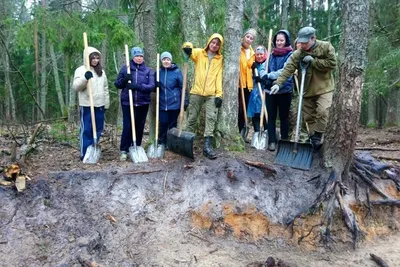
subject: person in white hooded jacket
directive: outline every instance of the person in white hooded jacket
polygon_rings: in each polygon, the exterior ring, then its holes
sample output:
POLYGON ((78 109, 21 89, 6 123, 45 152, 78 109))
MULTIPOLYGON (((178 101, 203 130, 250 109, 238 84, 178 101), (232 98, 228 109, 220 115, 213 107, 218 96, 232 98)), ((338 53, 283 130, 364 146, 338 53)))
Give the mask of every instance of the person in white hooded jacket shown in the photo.
POLYGON ((100 51, 93 47, 88 47, 88 51, 90 66, 90 70, 87 70, 84 64, 75 70, 73 84, 72 86, 74 90, 78 92, 80 111, 80 158, 82 161, 89 146, 94 144, 92 129, 89 95, 89 91, 87 89, 88 80, 91 79, 92 85, 93 99, 97 136, 98 142, 104 129, 105 114, 105 110, 109 108, 110 101, 109 96, 108 83, 106 75, 100 63, 100 59, 101 55, 100 51))

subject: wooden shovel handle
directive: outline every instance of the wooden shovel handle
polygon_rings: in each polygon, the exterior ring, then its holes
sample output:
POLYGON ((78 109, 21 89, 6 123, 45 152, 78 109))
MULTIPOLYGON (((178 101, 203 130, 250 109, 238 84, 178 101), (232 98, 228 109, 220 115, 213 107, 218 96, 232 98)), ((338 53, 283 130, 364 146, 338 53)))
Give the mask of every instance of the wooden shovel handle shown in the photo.
MULTIPOLYGON (((97 130, 95 116, 94 105, 93 98, 92 79, 87 80, 87 89, 89 93, 90 110, 91 114, 92 131, 95 144, 96 146, 97 140, 97 130)), ((88 43, 87 36, 86 32, 83 33, 84 45, 84 59, 85 66, 87 71, 91 71, 90 68, 90 61, 88 51, 88 43)))
MULTIPOLYGON (((158 145, 159 125, 159 97, 160 93, 159 91, 160 89, 157 85, 156 90, 156 117, 155 136, 155 146, 157 149, 158 145)), ((161 54, 157 53, 157 62, 156 77, 156 81, 159 82, 160 80, 160 76, 159 78, 160 73, 159 68, 160 70, 160 55, 161 54)))
POLYGON ((182 132, 184 115, 184 110, 185 94, 187 86, 187 80, 188 66, 188 62, 184 62, 183 75, 183 85, 181 95, 181 102, 179 120, 179 129, 178 136, 179 138, 182 132))
POLYGON ((241 73, 239 71, 239 84, 241 92, 241 98, 243 110, 244 117, 245 123, 245 127, 249 126, 248 125, 247 113, 245 100, 243 84, 241 77, 241 73))
MULTIPOLYGON (((131 119, 131 123, 132 137, 133 145, 136 149, 136 135, 135 122, 134 113, 133 100, 132 91, 129 89, 128 88, 129 97, 130 111, 131 119)), ((125 44, 125 56, 126 62, 127 74, 131 74, 130 69, 130 62, 129 55, 128 46, 129 45, 125 44)), ((130 79, 127 83, 131 83, 130 79)))

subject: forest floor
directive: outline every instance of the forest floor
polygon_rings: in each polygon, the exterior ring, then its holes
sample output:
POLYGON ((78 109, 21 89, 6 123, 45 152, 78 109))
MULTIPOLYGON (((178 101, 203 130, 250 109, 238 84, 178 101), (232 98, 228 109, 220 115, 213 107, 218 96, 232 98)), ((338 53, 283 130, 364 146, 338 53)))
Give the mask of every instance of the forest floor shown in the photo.
MULTIPOLYGON (((275 155, 270 152, 252 149, 247 143, 245 152, 229 152, 218 150, 219 156, 216 160, 210 160, 201 156, 202 140, 195 141, 195 161, 166 151, 164 159, 152 159, 147 163, 119 162, 118 142, 107 137, 107 132, 102 140, 102 156, 98 164, 91 165, 80 163, 78 149, 63 142, 53 141, 47 133, 52 129, 46 129, 37 139, 35 153, 29 155, 24 163, 20 163, 24 174, 29 177, 26 190, 19 192, 12 186, 0 186, 0 266, 206 266, 262 266, 269 256, 284 260, 288 266, 349 266, 377 266, 370 258, 369 253, 373 253, 384 259, 390 266, 400 266, 400 210, 394 207, 374 207, 372 214, 368 214, 365 202, 355 202, 351 207, 364 234, 356 250, 352 249, 352 236, 346 228, 339 211, 335 211, 331 243, 329 247, 320 242, 321 226, 316 226, 321 218, 320 211, 297 219, 293 229, 285 226, 286 222, 308 207, 320 192, 329 175, 321 166, 321 155, 315 153, 311 171, 303 171, 273 164, 275 155), (249 162, 262 162, 272 169, 263 170, 249 165, 249 162)), ((357 153, 369 153, 373 156, 396 166, 400 166, 400 128, 382 129, 360 129, 357 144, 357 153), (392 150, 375 150, 376 147, 392 150)), ((24 138, 18 139, 17 129, 2 129, 0 131, 0 167, 10 166, 11 144, 16 140, 23 144, 24 138)), ((390 180, 375 181, 394 199, 400 199, 400 194, 390 180)), ((371 191, 371 198, 376 199, 380 198, 371 191)))

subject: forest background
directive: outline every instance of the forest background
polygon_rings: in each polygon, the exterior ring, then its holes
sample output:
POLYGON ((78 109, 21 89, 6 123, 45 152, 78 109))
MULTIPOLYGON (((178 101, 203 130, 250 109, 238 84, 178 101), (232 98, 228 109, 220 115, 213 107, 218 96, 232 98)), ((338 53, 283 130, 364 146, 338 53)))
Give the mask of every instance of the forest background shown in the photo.
MULTIPOLYGON (((192 41, 196 47, 203 47, 208 37, 214 32, 225 33, 227 21, 226 16, 229 5, 239 2, 244 6, 241 32, 248 27, 255 27, 259 34, 254 44, 267 45, 267 34, 270 28, 275 32, 280 29, 287 29, 292 34, 292 44, 300 27, 309 25, 317 28, 317 39, 330 41, 338 54, 342 25, 342 0, 265 0, 261 1, 189 0, 100 0, 96 1, 66 0, 55 1, 47 0, 38 1, 0 0, 0 100, 0 122, 7 124, 12 122, 25 123, 34 123, 38 121, 66 118, 71 122, 78 122, 78 106, 76 94, 71 88, 74 70, 82 64, 83 41, 82 32, 88 32, 89 45, 99 48, 102 54, 102 62, 108 77, 111 100, 111 106, 107 114, 107 123, 117 125, 119 120, 119 90, 114 87, 113 83, 120 68, 124 64, 123 45, 145 47, 145 62, 155 70, 157 52, 170 51, 176 63, 182 67, 183 59, 180 48, 183 41, 192 41)), ((369 24, 367 57, 360 123, 370 127, 378 127, 400 125, 400 25, 400 0, 369 0, 369 24)), ((225 64, 231 64, 226 57, 225 64)))

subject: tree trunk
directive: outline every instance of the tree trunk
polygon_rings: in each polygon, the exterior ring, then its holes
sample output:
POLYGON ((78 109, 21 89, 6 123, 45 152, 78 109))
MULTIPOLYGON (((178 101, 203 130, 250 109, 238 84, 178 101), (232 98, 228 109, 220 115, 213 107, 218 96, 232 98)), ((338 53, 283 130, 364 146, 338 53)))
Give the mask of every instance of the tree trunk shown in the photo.
MULTIPOLYGON (((250 26, 255 29, 258 30, 258 21, 257 21, 259 16, 260 2, 258 1, 250 1, 251 14, 250 19, 250 26)), ((290 0, 286 0, 288 1, 290 0)))
POLYGON ((308 25, 307 22, 307 0, 301 0, 302 2, 302 21, 301 25, 305 26, 308 25))
MULTIPOLYGON (((143 3, 143 11, 140 18, 139 18, 142 22, 142 32, 140 35, 144 45, 145 49, 145 53, 144 53, 146 65, 155 69, 156 65, 157 45, 156 41, 157 41, 156 35, 157 31, 156 8, 157 0, 144 0, 143 3)), ((156 96, 153 92, 151 95, 151 101, 149 109, 148 118, 150 125, 149 140, 154 141, 156 137, 155 136, 155 127, 156 107, 155 100, 156 96)))
POLYGON ((282 0, 282 18, 281 29, 288 29, 288 14, 289 0, 282 0))
POLYGON ((240 51, 241 43, 243 12, 244 5, 243 0, 228 0, 226 3, 227 10, 225 22, 224 43, 224 50, 223 85, 223 104, 219 111, 218 117, 218 132, 224 141, 228 141, 224 146, 229 146, 233 142, 238 143, 241 139, 238 130, 237 120, 238 116, 238 95, 239 65, 240 51))
POLYGON ((398 87, 397 88, 394 82, 394 85, 390 84, 399 79, 399 75, 398 77, 399 72, 397 68, 393 68, 388 71, 389 73, 388 78, 389 76, 389 80, 388 97, 386 115, 386 121, 385 126, 394 126, 398 124, 397 111, 399 107, 398 100, 399 102, 399 93, 400 91, 398 87))
POLYGON ((56 56, 54 50, 54 45, 51 43, 49 47, 50 51, 51 61, 52 59, 52 65, 55 83, 56 92, 57 92, 58 101, 60 106, 62 118, 63 116, 64 118, 66 111, 65 105, 64 101, 63 94, 61 87, 60 80, 58 72, 58 66, 56 56))
POLYGON ((377 101, 376 99, 375 88, 370 88, 368 94, 368 101, 367 112, 368 116, 367 121, 367 126, 369 127, 373 127, 377 126, 376 119, 376 105, 377 101))
POLYGON ((6 118, 10 119, 12 121, 16 119, 16 108, 13 90, 12 89, 10 78, 10 65, 8 56, 5 52, 4 56, 5 55, 4 59, 5 59, 4 65, 5 67, 4 71, 5 87, 7 93, 5 94, 8 96, 6 100, 6 108, 7 106, 6 118))
MULTIPOLYGON (((36 94, 36 98, 38 102, 39 106, 40 104, 40 96, 39 91, 40 93, 39 80, 39 53, 38 34, 38 25, 37 18, 35 18, 34 25, 34 37, 35 57, 35 76, 36 94)), ((32 119, 36 121, 39 117, 40 112, 38 106, 36 106, 34 115, 33 113, 32 115, 32 119)))
MULTIPOLYGON (((70 90, 69 100, 68 113, 68 121, 71 123, 77 123, 79 120, 79 118, 77 106, 77 94, 75 90, 70 90)), ((69 88, 72 88, 73 78, 71 75, 70 80, 69 88)))
POLYGON ((340 63, 337 88, 333 98, 333 103, 330 110, 330 116, 326 132, 326 136, 324 144, 324 160, 326 165, 334 167, 337 171, 339 175, 348 173, 349 167, 352 161, 357 135, 360 115, 362 91, 364 80, 364 72, 366 65, 367 55, 366 55, 368 32, 368 15, 368 1, 360 0, 350 0, 342 2, 342 11, 343 17, 341 42, 339 63, 340 63))

